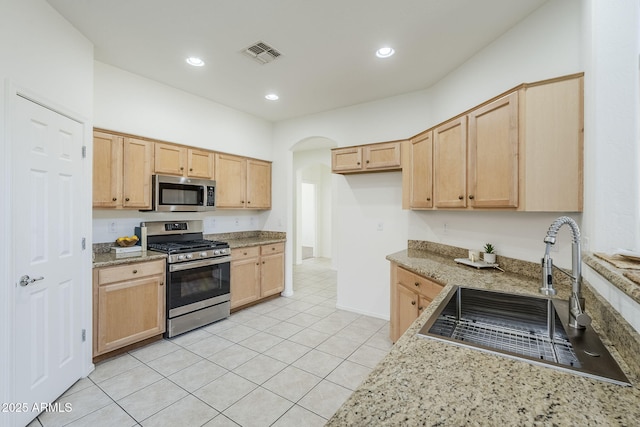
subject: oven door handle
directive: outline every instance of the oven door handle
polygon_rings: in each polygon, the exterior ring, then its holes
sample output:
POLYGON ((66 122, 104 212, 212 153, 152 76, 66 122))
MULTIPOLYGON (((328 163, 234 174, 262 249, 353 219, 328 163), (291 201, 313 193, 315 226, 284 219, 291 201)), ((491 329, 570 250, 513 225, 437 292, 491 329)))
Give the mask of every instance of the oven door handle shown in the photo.
POLYGON ((173 272, 186 270, 195 268, 208 266, 226 263, 231 261, 231 257, 229 256, 222 257, 209 259, 198 260, 169 265, 169 272, 173 272))

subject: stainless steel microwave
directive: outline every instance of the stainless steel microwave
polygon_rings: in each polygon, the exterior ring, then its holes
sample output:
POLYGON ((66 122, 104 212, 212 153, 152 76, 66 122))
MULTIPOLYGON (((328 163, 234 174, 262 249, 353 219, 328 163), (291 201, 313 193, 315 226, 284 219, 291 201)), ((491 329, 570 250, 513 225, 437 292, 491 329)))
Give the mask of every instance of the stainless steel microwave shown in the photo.
POLYGON ((215 181, 211 180, 161 175, 153 175, 152 180, 152 210, 157 211, 169 211, 184 212, 207 211, 215 209, 215 181))

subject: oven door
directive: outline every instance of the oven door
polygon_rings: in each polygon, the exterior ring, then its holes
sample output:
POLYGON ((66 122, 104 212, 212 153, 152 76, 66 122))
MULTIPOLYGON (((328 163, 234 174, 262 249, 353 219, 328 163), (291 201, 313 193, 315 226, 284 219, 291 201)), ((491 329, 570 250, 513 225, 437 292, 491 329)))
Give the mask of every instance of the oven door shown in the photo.
POLYGON ((218 258, 192 261, 169 265, 167 277, 167 309, 170 318, 206 307, 230 300, 230 256, 218 258))

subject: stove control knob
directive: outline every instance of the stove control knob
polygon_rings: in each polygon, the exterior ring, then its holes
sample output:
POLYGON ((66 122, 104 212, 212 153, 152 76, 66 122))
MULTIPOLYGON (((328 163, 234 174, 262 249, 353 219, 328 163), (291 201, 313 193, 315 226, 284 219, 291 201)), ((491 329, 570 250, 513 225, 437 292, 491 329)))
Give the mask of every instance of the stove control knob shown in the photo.
POLYGON ((221 251, 219 250, 215 250, 214 253, 214 255, 220 255, 221 251))
POLYGON ((188 259, 192 259, 193 257, 194 256, 190 253, 186 255, 187 260, 188 259))
POLYGON ((207 256, 207 252, 205 251, 206 252, 201 252, 200 255, 201 258, 203 258, 207 256))
POLYGON ((177 258, 179 260, 183 260, 185 259, 185 255, 178 255, 177 258))

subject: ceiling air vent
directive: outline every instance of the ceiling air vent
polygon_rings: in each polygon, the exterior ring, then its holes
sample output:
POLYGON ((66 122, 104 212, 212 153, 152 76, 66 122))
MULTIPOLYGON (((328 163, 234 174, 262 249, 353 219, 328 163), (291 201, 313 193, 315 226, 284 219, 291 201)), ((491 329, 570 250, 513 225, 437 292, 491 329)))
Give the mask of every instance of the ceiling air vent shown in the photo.
POLYGON ((242 53, 261 64, 266 64, 271 62, 283 55, 278 51, 272 47, 261 41, 259 41, 243 50, 242 53))

